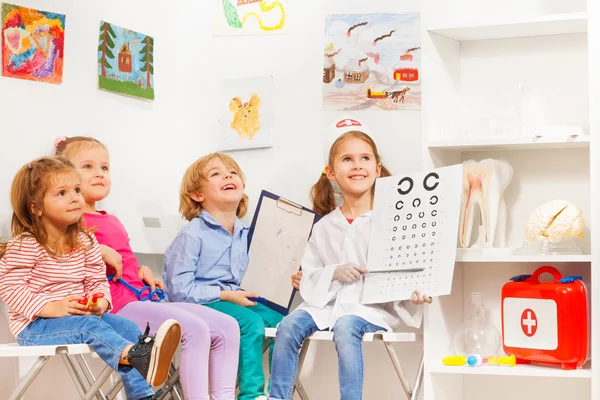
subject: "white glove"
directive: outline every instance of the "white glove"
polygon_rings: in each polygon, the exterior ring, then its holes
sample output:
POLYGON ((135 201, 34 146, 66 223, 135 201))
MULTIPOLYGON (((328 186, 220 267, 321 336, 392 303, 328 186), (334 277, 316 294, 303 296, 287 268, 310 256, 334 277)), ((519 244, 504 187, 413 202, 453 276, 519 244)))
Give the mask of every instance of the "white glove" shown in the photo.
POLYGON ((337 280, 341 282, 347 283, 351 283, 356 281, 360 279, 361 275, 368 273, 368 270, 358 265, 354 264, 344 264, 336 267, 333 274, 332 280, 337 280))

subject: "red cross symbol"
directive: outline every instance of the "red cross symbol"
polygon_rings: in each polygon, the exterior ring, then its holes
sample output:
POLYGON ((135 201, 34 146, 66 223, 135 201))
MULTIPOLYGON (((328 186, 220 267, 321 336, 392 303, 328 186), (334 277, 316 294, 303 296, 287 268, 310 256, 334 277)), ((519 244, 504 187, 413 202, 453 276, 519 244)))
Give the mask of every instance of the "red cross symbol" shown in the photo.
POLYGON ((339 121, 336 125, 336 127, 339 128, 354 126, 361 126, 361 124, 360 122, 353 119, 346 119, 339 121))
POLYGON ((525 309, 521 316, 521 327, 523 332, 526 336, 530 337, 534 336, 537 330, 538 326, 537 321, 537 317, 534 311, 530 309, 525 309))

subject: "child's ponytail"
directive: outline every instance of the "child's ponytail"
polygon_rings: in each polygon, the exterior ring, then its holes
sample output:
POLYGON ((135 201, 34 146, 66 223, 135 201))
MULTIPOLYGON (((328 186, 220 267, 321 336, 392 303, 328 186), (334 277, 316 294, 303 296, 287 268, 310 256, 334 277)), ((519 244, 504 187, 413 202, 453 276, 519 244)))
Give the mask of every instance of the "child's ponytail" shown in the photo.
MULTIPOLYGON (((381 163, 381 167, 380 176, 381 178, 386 177, 392 176, 392 173, 382 164, 381 163)), ((380 163, 380 160, 377 161, 380 163)))
POLYGON ((324 172, 322 172, 320 178, 311 188, 311 198, 313 205, 313 210, 317 213, 323 216, 333 211, 336 207, 335 191, 331 183, 324 172))

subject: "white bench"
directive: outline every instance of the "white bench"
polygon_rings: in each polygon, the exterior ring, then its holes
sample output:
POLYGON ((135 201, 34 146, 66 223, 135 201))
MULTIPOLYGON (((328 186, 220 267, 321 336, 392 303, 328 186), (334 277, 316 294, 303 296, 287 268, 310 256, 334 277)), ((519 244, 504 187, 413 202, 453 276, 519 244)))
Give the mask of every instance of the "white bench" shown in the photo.
MULTIPOLYGON (((405 332, 396 332, 392 333, 383 331, 382 332, 366 333, 363 337, 363 342, 381 341, 384 345, 408 399, 415 400, 418 398, 423 377, 423 354, 421 357, 415 382, 412 388, 404 373, 398 357, 392 343, 407 342, 415 342, 417 338, 415 333, 405 332)), ((303 344, 300 351, 299 360, 299 364, 296 378, 295 389, 302 400, 310 400, 299 378, 301 371, 308 349, 311 340, 326 341, 333 341, 333 331, 317 331, 308 337, 303 344)), ((265 328, 265 338, 276 338, 277 328, 265 328)))
MULTIPOLYGON (((21 346, 16 343, 0 344, 0 358, 11 358, 36 357, 36 361, 29 371, 20 381, 8 400, 18 400, 22 398, 27 390, 39 374, 50 358, 60 355, 77 389, 82 400, 90 400, 95 398, 99 400, 114 400, 123 387, 120 378, 105 395, 101 389, 114 370, 106 364, 98 376, 94 376, 89 365, 85 359, 86 354, 94 355, 92 348, 85 344, 34 346, 21 346)), ((160 399, 166 399, 169 394, 171 399, 183 400, 179 380, 179 371, 171 364, 170 374, 167 380, 158 392, 160 399)))
POLYGON ((87 362, 84 357, 85 354, 92 354, 93 350, 86 344, 64 345, 32 346, 21 346, 16 343, 10 343, 8 344, 0 344, 0 358, 9 358, 36 357, 36 361, 32 367, 19 383, 9 398, 9 400, 18 400, 22 398, 26 391, 39 374, 50 358, 55 356, 60 355, 79 393, 82 400, 92 400, 95 396, 98 400, 113 399, 119 391, 114 388, 105 396, 100 389, 113 372, 111 368, 106 365, 102 370, 98 377, 94 376, 87 362))

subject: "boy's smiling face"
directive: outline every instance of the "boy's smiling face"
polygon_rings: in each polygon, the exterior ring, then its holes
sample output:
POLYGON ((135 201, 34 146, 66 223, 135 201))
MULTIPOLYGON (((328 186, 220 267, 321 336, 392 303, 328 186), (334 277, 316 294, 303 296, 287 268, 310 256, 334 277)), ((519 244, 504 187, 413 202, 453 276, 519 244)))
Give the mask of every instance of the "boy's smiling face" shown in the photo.
POLYGON ((202 208, 212 208, 216 207, 221 208, 225 205, 232 205, 236 209, 242 198, 244 193, 245 186, 238 172, 234 167, 225 165, 220 157, 215 157, 204 167, 202 175, 207 179, 203 183, 201 188, 197 193, 192 194, 192 198, 196 201, 202 204, 202 208))

